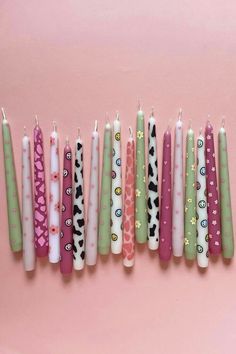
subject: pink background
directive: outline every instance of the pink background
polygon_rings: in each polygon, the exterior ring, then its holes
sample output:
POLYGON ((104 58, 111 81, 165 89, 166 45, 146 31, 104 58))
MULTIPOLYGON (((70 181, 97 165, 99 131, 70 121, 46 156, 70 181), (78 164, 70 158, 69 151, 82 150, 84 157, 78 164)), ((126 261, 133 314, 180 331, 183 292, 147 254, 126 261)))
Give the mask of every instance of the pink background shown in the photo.
MULTIPOLYGON (((208 112, 216 130, 220 125, 222 114, 226 116, 230 149, 231 175, 234 211, 236 207, 236 168, 233 153, 236 147, 235 135, 236 123, 236 6, 233 0, 166 1, 160 0, 137 1, 133 0, 94 0, 90 1, 66 0, 37 1, 1 0, 0 5, 0 104, 5 107, 12 127, 18 177, 20 178, 20 147, 24 124, 31 135, 34 122, 34 113, 38 114, 45 138, 45 147, 48 154, 49 143, 48 138, 53 119, 57 120, 62 146, 67 133, 73 142, 79 125, 85 142, 85 175, 87 183, 89 172, 90 134, 96 118, 102 132, 106 110, 112 119, 116 110, 120 111, 123 128, 123 148, 128 134, 126 125, 135 123, 137 100, 141 100, 146 114, 154 105, 158 121, 158 135, 162 135, 169 119, 175 120, 179 106, 183 107, 186 125, 191 117, 195 130, 205 123, 208 112)), ((135 267, 131 273, 125 272, 119 258, 110 256, 108 261, 99 261, 95 271, 84 270, 66 281, 59 273, 57 266, 53 266, 44 261, 38 262, 36 274, 32 277, 25 274, 19 257, 14 257, 9 250, 6 212, 5 187, 3 176, 2 149, 0 149, 1 193, 0 254, 0 354, 55 354, 99 353, 104 354, 129 353, 221 354, 234 352, 236 336, 236 282, 235 261, 228 265, 221 260, 211 264, 207 272, 200 272, 195 265, 191 267, 182 260, 179 264, 172 261, 167 269, 160 265, 158 257, 141 248, 137 250, 135 267)))

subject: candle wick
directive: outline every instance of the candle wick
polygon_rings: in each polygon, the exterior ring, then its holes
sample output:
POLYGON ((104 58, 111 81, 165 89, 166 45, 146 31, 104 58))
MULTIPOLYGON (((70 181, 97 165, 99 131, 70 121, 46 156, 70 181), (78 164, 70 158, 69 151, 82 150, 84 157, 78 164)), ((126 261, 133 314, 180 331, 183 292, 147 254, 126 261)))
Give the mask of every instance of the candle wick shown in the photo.
POLYGON ((151 107, 151 112, 150 116, 153 117, 154 117, 154 106, 151 107))
POLYGON ((111 123, 109 121, 109 116, 107 111, 105 115, 106 120, 106 124, 107 124, 111 123))
POLYGON ((26 127, 25 125, 23 129, 24 131, 24 136, 26 136, 26 127))
POLYGON ((223 116, 221 124, 224 129, 225 126, 225 117, 223 116))
POLYGON ((182 108, 179 109, 178 120, 181 121, 182 119, 182 111, 183 113, 182 108))
POLYGON ((207 117, 207 125, 210 125, 210 114, 208 114, 207 117))
POLYGON ((141 110, 141 106, 140 99, 138 99, 138 110, 140 111, 141 110))
POLYGON ((133 131, 131 125, 129 128, 130 137, 133 138, 133 131))
POLYGON ((37 126, 39 126, 39 122, 38 117, 39 116, 35 115, 35 122, 37 126))
POLYGON ((171 127, 172 119, 170 118, 168 122, 167 130, 170 131, 171 131, 171 127))
POLYGON ((117 109, 116 114, 116 120, 120 121, 118 120, 120 120, 119 114, 119 111, 117 109))
POLYGON ((7 121, 7 120, 4 108, 3 107, 1 108, 3 120, 6 121, 7 121))
POLYGON ((189 119, 189 129, 192 129, 192 119, 189 119))
POLYGON ((98 122, 99 121, 95 120, 95 124, 94 129, 97 133, 98 130, 98 122))
POLYGON ((78 137, 80 137, 80 127, 78 127, 78 137))
POLYGON ((66 136, 66 145, 69 145, 69 138, 70 137, 66 136))
POLYGON ((199 130, 199 135, 202 135, 202 130, 203 130, 201 126, 199 130))
POLYGON ((53 130, 56 131, 57 131, 57 128, 56 121, 53 121, 53 130))

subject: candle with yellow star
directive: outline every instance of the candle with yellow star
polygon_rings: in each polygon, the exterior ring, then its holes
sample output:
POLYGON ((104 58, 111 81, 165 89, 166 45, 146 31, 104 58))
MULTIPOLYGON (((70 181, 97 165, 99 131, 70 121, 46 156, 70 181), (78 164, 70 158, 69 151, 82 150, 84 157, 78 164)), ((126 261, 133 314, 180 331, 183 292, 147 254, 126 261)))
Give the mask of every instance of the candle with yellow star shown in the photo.
POLYGON ((139 110, 137 114, 136 135, 136 189, 135 196, 136 194, 135 203, 136 207, 135 214, 136 239, 138 243, 145 243, 147 240, 148 225, 147 218, 147 212, 146 189, 146 182, 145 177, 146 179, 145 158, 145 140, 144 117, 144 113, 139 106, 139 110))
POLYGON ((186 144, 186 168, 185 191, 185 237, 184 241, 185 245, 185 255, 186 259, 190 260, 194 260, 196 257, 196 201, 195 178, 195 159, 194 136, 194 132, 190 126, 187 133, 186 144))

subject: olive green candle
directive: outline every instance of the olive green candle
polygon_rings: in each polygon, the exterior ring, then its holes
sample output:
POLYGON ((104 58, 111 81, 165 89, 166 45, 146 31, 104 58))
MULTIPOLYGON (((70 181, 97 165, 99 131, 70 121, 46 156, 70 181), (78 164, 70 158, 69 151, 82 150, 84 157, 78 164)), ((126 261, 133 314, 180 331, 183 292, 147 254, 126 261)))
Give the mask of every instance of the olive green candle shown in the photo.
MULTIPOLYGON (((103 155, 102 178, 101 185, 100 202, 99 225, 98 250, 101 255, 105 255, 109 254, 110 249, 111 237, 111 177, 112 155, 112 140, 111 127, 108 122, 105 127, 104 136, 103 155)), ((117 187, 115 191, 116 194, 119 195, 121 194, 121 187, 117 187)))
POLYGON ((185 189, 185 237, 184 241, 185 247, 185 255, 186 259, 191 260, 195 259, 196 255, 196 201, 195 178, 195 159, 194 136, 194 132, 190 127, 187 133, 186 144, 186 166, 185 189))
POLYGON ((233 227, 232 214, 231 201, 230 186, 229 173, 228 162, 227 141, 226 132, 223 123, 218 135, 219 163, 220 199, 221 221, 222 246, 223 250, 223 257, 229 259, 233 257, 234 253, 234 238, 233 227))
POLYGON ((9 236, 10 245, 13 252, 19 252, 22 248, 22 231, 20 210, 19 203, 18 190, 17 186, 16 173, 14 162, 14 156, 12 144, 11 134, 10 127, 7 120, 3 108, 2 111, 3 119, 2 124, 3 146, 4 156, 5 176, 6 186, 7 206, 8 214, 9 236))
POLYGON ((144 114, 142 110, 139 110, 137 114, 136 137, 136 189, 135 193, 136 197, 135 202, 135 217, 136 239, 137 243, 145 243, 147 240, 148 227, 147 216, 147 211, 146 188, 146 178, 145 155, 145 135, 144 118, 144 114))

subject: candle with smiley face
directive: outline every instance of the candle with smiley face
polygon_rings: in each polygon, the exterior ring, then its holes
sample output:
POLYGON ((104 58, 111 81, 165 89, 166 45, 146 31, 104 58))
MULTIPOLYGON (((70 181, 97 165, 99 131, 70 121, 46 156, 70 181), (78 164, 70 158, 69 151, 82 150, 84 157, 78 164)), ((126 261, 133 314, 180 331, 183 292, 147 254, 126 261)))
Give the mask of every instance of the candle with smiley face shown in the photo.
POLYGON ((72 154, 71 149, 69 145, 68 139, 67 138, 64 150, 63 180, 62 197, 62 203, 61 226, 60 251, 60 258, 61 256, 60 265, 60 269, 62 274, 69 274, 72 272, 73 262, 73 238, 72 215, 72 154))

